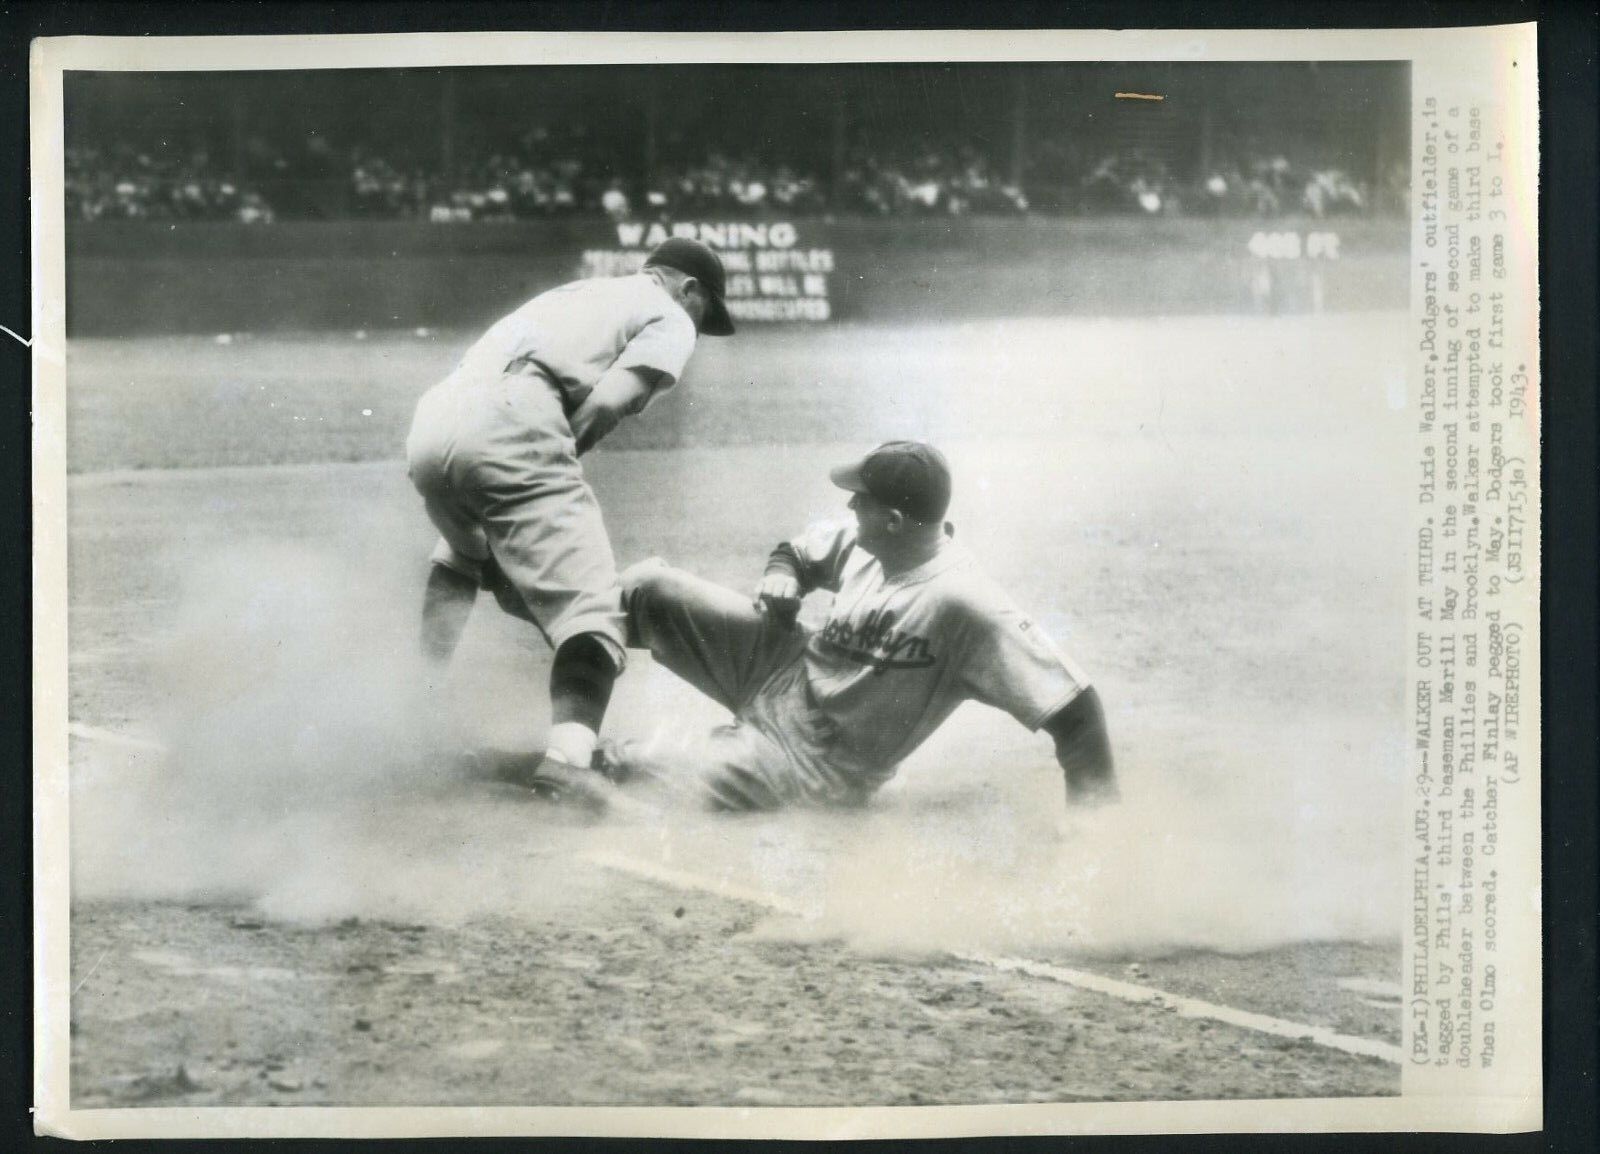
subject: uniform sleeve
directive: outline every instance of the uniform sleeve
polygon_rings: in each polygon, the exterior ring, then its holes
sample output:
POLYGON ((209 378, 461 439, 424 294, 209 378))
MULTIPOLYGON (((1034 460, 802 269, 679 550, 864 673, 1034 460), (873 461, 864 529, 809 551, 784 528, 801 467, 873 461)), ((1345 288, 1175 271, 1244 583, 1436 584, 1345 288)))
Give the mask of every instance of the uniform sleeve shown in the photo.
POLYGON ((670 388, 680 377, 695 347, 696 333, 694 325, 685 311, 652 284, 653 294, 642 303, 632 326, 633 332, 612 367, 629 369, 638 368, 653 370, 663 376, 655 391, 670 388))
POLYGON ((820 523, 812 526, 796 537, 780 545, 772 554, 773 562, 792 569, 804 590, 823 589, 837 592, 845 564, 854 548, 856 538, 854 527, 837 523, 820 523))
POLYGON ((1061 652, 1036 623, 1014 605, 1002 604, 971 611, 961 677, 967 696, 1008 713, 1030 730, 1035 730, 1089 686, 1086 676, 1061 652))

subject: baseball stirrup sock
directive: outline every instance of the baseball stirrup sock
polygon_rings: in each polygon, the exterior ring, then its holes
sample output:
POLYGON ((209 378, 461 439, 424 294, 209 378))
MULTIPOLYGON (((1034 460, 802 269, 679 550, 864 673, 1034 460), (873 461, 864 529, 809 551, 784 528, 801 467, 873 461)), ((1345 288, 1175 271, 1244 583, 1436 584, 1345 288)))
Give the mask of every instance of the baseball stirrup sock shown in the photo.
POLYGON ((570 639, 558 648, 551 671, 552 721, 558 725, 564 722, 576 722, 597 733, 607 710, 618 671, 615 661, 602 641, 592 635, 584 634, 570 639))
POLYGON ((566 721, 553 725, 548 736, 544 757, 549 760, 564 762, 569 765, 584 766, 591 764, 598 741, 597 733, 580 722, 566 721))

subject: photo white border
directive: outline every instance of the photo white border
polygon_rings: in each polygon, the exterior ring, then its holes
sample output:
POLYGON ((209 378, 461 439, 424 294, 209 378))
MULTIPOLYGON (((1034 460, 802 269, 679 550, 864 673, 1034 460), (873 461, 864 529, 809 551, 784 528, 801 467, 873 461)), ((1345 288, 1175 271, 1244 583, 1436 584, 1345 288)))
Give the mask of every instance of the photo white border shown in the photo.
MULTIPOLYGON (((915 1138, 999 1135, 1362 1131, 1517 1132, 1541 1127, 1540 1070, 1532 1069, 1528 1093, 1507 1098, 1437 1097, 857 1108, 413 1108, 231 1107, 74 1110, 70 1104, 70 915, 68 770, 65 293, 63 154, 63 73, 68 70, 201 71, 615 64, 900 62, 938 60, 973 62, 1410 60, 1415 68, 1479 68, 1517 90, 1506 103, 1523 120, 1511 136, 1537 148, 1536 25, 1523 24, 1450 29, 1180 31, 897 31, 757 33, 441 33, 320 36, 178 37, 67 37, 34 41, 30 60, 33 251, 33 419, 35 1126, 39 1133, 73 1138, 267 1136, 417 1137, 526 1135, 757 1138, 915 1138), (1517 74, 1502 66, 1510 56, 1526 63, 1517 74)), ((1537 187, 1519 189, 1530 224, 1537 219, 1537 187)), ((1524 849, 1538 858, 1537 837, 1524 849)))

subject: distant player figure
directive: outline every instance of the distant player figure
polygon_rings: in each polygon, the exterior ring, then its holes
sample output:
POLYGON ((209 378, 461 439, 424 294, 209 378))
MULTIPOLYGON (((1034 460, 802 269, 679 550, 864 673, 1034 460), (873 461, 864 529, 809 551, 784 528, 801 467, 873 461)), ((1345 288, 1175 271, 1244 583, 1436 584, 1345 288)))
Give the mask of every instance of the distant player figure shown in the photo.
POLYGON ((572 776, 570 767, 585 767, 574 788, 583 787, 615 679, 625 666, 625 626, 618 575, 601 512, 578 461, 627 416, 638 413, 680 378, 699 334, 728 335, 734 330, 724 301, 725 273, 718 255, 698 241, 673 237, 653 249, 636 275, 575 281, 541 294, 492 326, 468 351, 449 377, 425 393, 417 407, 407 443, 408 472, 441 536, 434 552, 423 605, 422 645, 428 659, 443 664, 456 649, 480 587, 489 589, 505 610, 536 625, 555 650, 550 679, 552 726, 543 760, 532 772, 558 783, 572 776))
POLYGON ((724 810, 766 810, 789 806, 854 806, 865 802, 964 700, 976 700, 1006 711, 1026 727, 1051 734, 1070 805, 1092 805, 1118 800, 1113 762, 1099 697, 1085 676, 980 568, 944 520, 951 496, 951 475, 942 453, 928 444, 901 441, 884 444, 857 463, 832 470, 833 482, 850 492, 855 524, 817 525, 773 550, 753 600, 652 559, 632 567, 622 576, 630 642, 733 712, 734 720, 681 749, 663 753, 638 742, 603 743, 596 764, 613 782, 649 777, 724 810), (815 588, 835 593, 825 625, 812 631, 795 622, 802 597, 815 588))

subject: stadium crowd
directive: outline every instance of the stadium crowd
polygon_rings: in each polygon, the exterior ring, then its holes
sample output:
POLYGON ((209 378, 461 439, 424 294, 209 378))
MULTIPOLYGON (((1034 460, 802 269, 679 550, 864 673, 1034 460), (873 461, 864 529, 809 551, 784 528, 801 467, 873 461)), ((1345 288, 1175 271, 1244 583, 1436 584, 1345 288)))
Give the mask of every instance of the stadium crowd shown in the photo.
POLYGON ((64 152, 64 199, 68 220, 235 220, 250 223, 269 223, 275 215, 259 191, 218 170, 203 150, 181 156, 160 156, 125 146, 106 152, 68 147, 64 152))
POLYGON ((446 174, 439 165, 408 163, 360 146, 341 154, 320 137, 310 137, 298 155, 286 156, 254 138, 235 166, 221 166, 204 149, 166 156, 125 146, 109 151, 67 149, 64 189, 69 219, 230 220, 258 223, 291 218, 425 219, 440 222, 525 219, 604 214, 616 219, 708 215, 915 215, 1106 214, 1270 217, 1287 214, 1331 215, 1404 211, 1408 176, 1401 165, 1374 182, 1363 181, 1330 163, 1295 163, 1277 150, 1232 156, 1185 175, 1175 174, 1161 157, 1136 148, 1088 158, 1048 141, 1038 143, 1019 184, 973 142, 886 152, 857 147, 849 151, 835 181, 784 161, 718 151, 661 163, 650 180, 627 177, 620 158, 578 130, 558 138, 536 128, 511 147, 488 152, 446 174))

